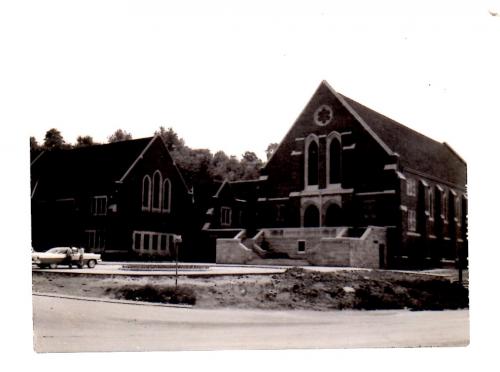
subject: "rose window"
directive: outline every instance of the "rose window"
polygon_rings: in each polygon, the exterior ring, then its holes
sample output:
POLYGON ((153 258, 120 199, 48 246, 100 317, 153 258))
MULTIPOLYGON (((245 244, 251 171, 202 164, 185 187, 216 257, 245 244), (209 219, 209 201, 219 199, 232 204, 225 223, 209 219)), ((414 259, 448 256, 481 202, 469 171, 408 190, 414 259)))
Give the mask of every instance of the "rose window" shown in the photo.
POLYGON ((321 125, 322 126, 326 125, 332 121, 333 117, 333 111, 330 106, 326 105, 321 105, 316 111, 314 115, 314 120, 317 125, 321 125))

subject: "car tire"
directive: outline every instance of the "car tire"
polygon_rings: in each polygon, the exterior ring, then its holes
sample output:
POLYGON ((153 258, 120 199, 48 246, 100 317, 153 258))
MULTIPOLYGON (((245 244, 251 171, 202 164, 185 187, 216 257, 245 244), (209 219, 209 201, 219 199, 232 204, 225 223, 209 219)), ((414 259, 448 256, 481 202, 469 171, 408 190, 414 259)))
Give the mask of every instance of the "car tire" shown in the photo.
POLYGON ((90 268, 94 268, 96 265, 96 261, 94 260, 89 260, 87 264, 88 267, 90 268))
POLYGON ((55 263, 51 263, 50 265, 49 263, 49 268, 52 269, 56 269, 58 265, 55 263))

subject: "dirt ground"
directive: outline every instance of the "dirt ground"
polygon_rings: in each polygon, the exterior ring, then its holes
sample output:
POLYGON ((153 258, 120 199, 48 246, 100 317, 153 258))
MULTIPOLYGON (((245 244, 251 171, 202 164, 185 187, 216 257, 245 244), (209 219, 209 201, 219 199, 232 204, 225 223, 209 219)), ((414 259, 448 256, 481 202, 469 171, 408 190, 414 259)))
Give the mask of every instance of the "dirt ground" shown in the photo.
POLYGON ((107 276, 53 273, 49 272, 33 272, 33 292, 55 293, 78 296, 171 303, 183 303, 202 308, 226 307, 264 309, 298 309, 321 310, 348 309, 394 309, 435 310, 468 308, 468 289, 459 284, 440 277, 410 273, 372 270, 354 271, 318 272, 295 268, 291 268, 282 274, 199 277, 179 276, 177 291, 174 277, 159 277, 107 276))

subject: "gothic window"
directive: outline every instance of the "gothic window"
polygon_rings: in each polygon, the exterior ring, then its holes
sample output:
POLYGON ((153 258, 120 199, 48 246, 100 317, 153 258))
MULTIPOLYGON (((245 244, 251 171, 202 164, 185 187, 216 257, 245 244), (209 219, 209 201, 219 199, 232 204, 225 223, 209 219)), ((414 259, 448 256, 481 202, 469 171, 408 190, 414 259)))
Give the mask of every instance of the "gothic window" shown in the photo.
POLYGON ((434 218, 435 211, 434 198, 434 194, 432 188, 429 188, 428 192, 429 210, 429 216, 430 218, 434 218))
POLYGON ((160 172, 156 171, 153 176, 152 200, 152 210, 157 210, 158 212, 161 208, 162 181, 160 172))
POLYGON ((142 209, 145 210, 150 210, 151 204, 151 182, 150 177, 146 175, 143 179, 142 196, 142 209))
POLYGON ((448 220, 448 200, 446 192, 443 192, 442 199, 442 208, 441 208, 443 220, 446 221, 448 220))
POLYGON ((328 161, 328 178, 329 176, 328 183, 331 184, 336 184, 341 182, 341 144, 339 138, 333 137, 329 140, 328 161))
POLYGON ((408 231, 416 231, 416 214, 415 210, 408 209, 408 231))
POLYGON ((416 183, 415 179, 409 178, 407 180, 407 195, 410 196, 416 196, 416 183))
POLYGON ((171 184, 169 179, 168 178, 164 180, 163 185, 163 196, 162 201, 163 199, 163 204, 162 208, 163 212, 170 212, 171 208, 171 184))
POLYGON ((319 167, 318 160, 318 143, 313 139, 309 144, 307 151, 307 185, 318 185, 318 165, 319 167))

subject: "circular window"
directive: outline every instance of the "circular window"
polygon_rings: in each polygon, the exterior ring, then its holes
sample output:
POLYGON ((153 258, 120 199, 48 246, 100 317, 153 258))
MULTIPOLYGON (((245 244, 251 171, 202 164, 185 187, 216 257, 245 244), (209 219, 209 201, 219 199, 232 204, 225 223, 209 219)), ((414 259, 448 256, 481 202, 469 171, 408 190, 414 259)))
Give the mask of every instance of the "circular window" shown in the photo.
POLYGON ((322 105, 315 111, 314 116, 314 120, 317 125, 323 126, 328 124, 332 121, 333 117, 333 111, 331 107, 327 105, 322 105))

